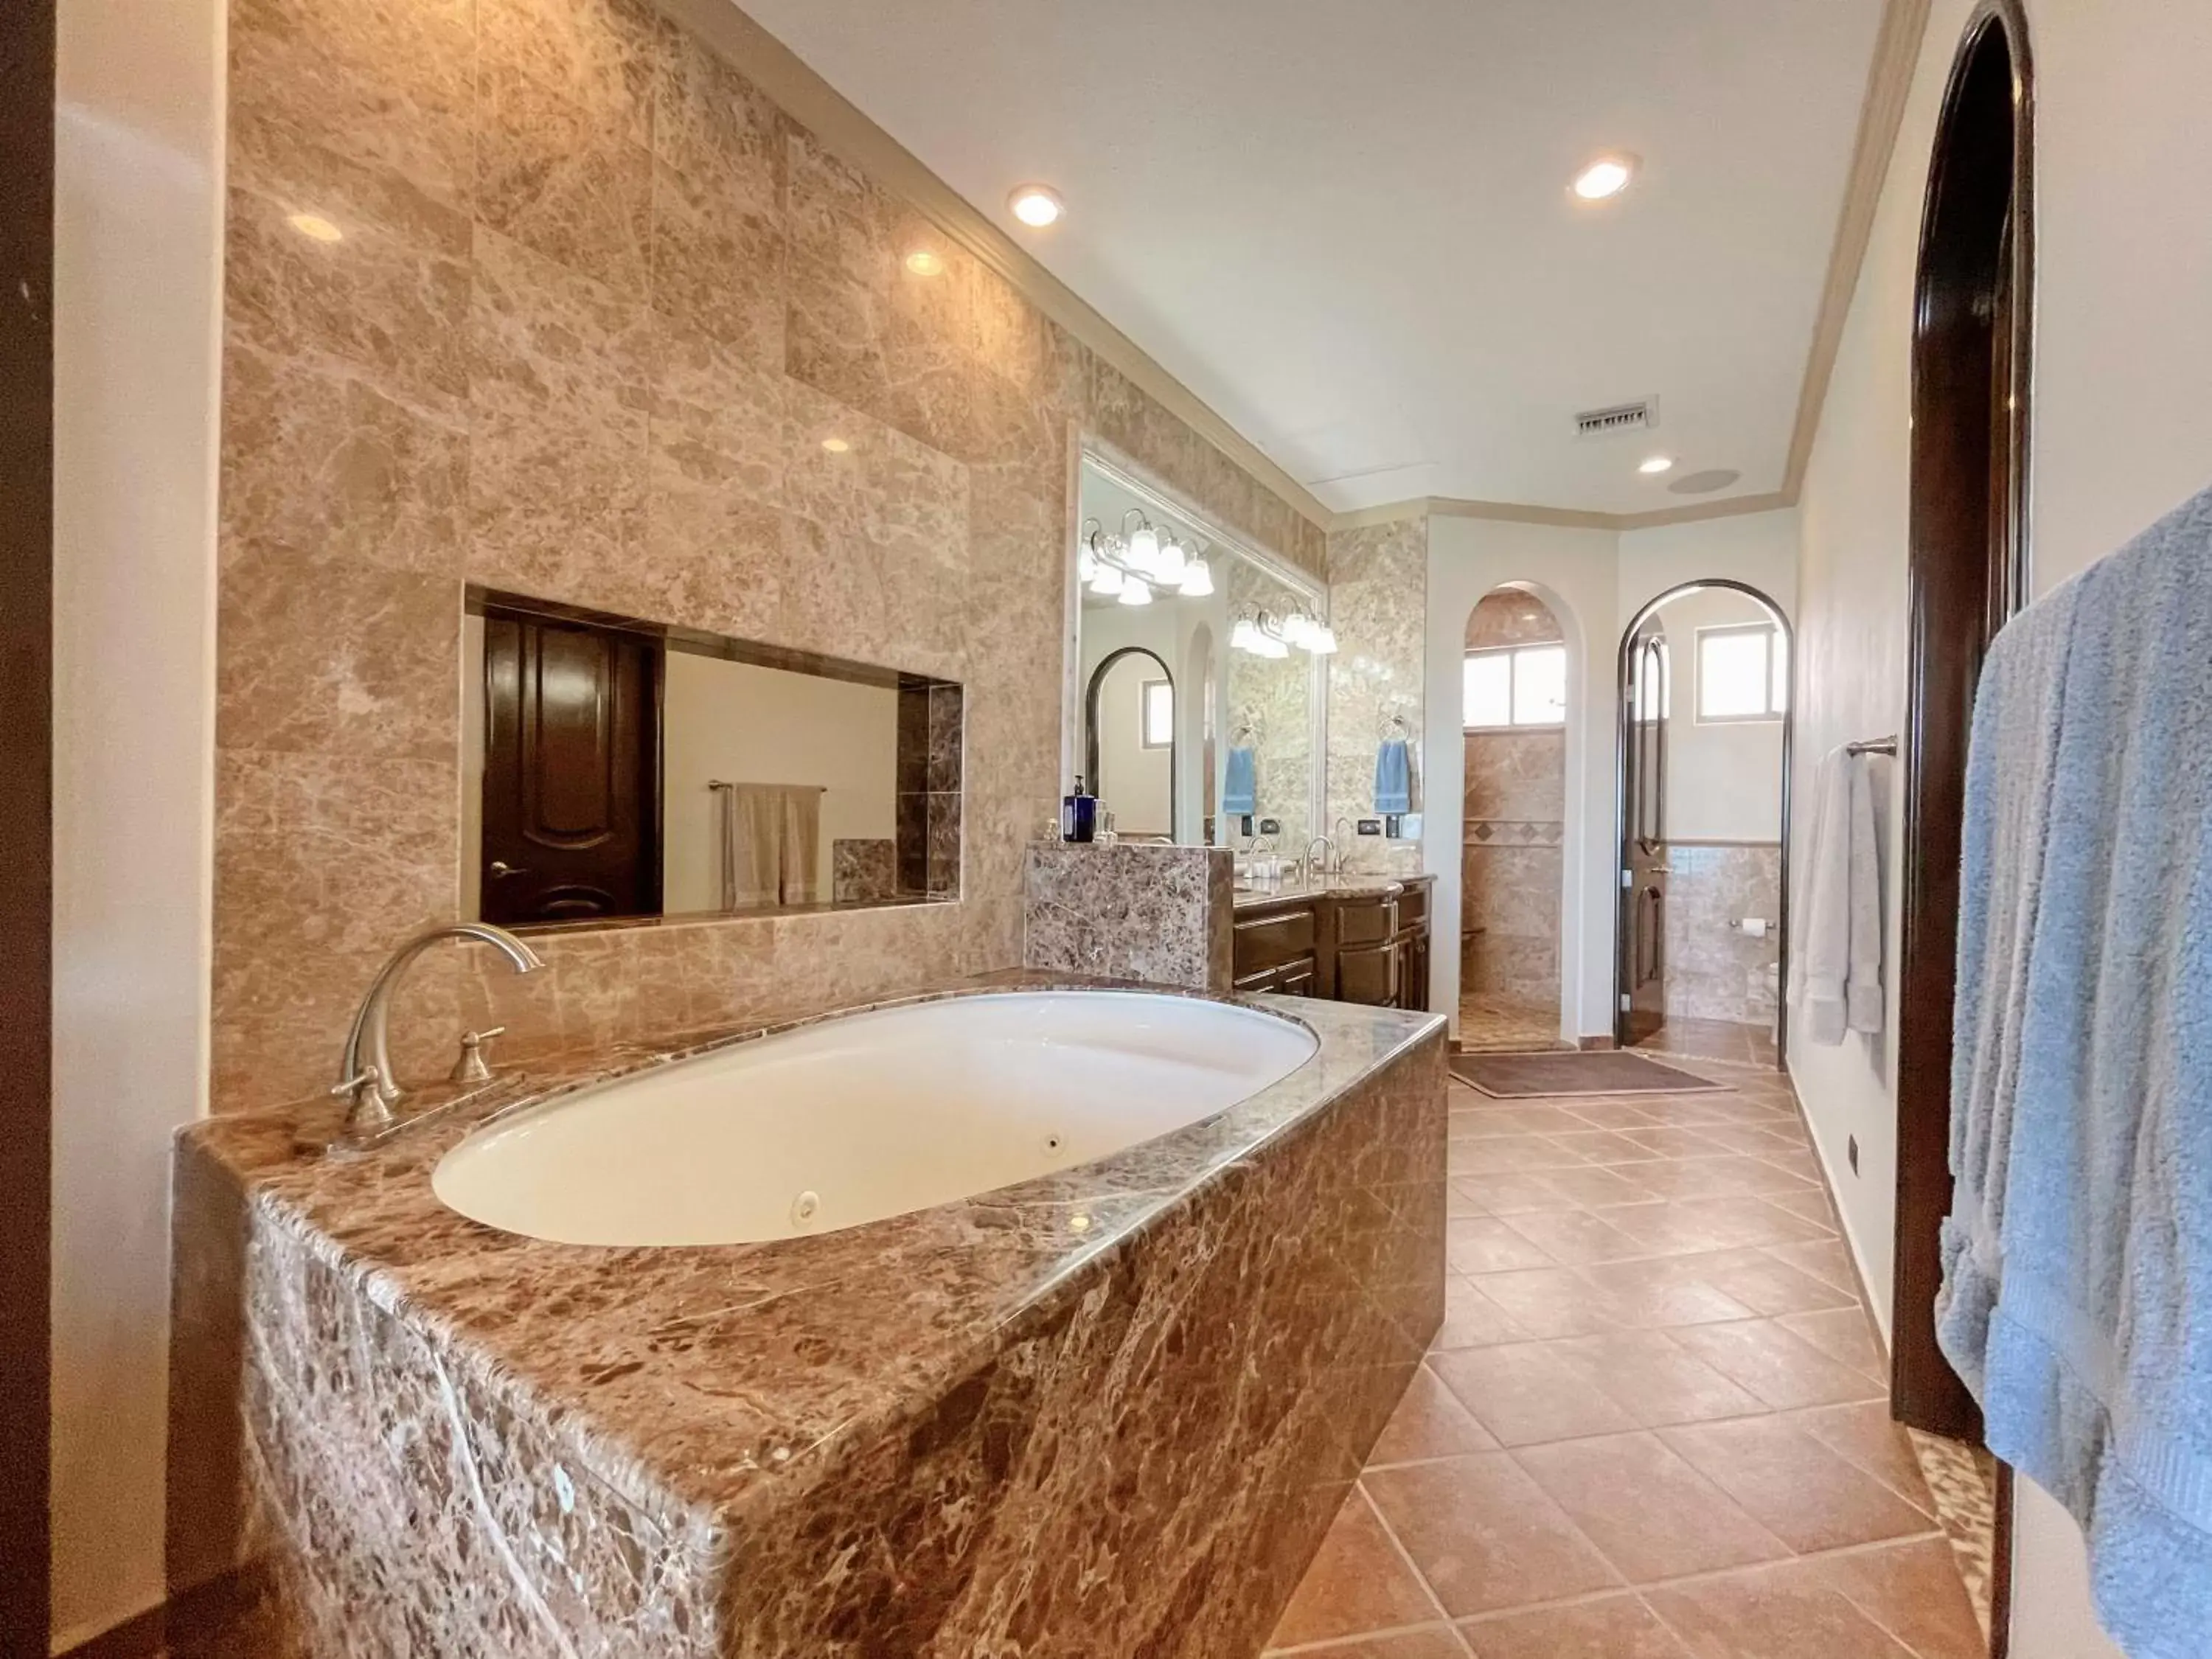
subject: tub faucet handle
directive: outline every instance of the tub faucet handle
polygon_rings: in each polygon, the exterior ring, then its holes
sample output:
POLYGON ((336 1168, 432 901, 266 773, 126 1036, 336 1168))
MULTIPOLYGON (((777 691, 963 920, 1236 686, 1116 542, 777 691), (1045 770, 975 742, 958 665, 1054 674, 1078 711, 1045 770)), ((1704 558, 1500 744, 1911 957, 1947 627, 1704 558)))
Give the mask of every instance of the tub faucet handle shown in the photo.
POLYGON ((484 1053, 484 1045, 505 1033, 507 1028, 503 1024, 481 1030, 465 1030, 460 1037, 460 1053, 449 1075, 449 1081, 458 1085, 489 1082, 493 1075, 484 1053))

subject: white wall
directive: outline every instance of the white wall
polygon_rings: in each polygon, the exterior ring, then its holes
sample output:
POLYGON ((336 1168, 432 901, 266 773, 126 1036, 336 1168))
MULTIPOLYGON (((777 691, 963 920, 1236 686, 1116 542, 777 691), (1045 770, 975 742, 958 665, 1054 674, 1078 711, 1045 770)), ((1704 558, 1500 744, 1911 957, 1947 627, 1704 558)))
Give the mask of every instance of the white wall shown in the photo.
POLYGON ((1666 601, 1658 614, 1670 646, 1673 678, 1666 749, 1667 832, 1672 841, 1771 842, 1778 840, 1782 803, 1782 721, 1778 720, 1702 723, 1697 719, 1698 629, 1767 622, 1771 615, 1763 605, 1733 589, 1709 588, 1666 601))
POLYGON ((894 690, 670 650, 666 656, 663 715, 664 912, 678 915, 721 908, 719 846, 720 805, 708 787, 708 781, 823 785, 817 870, 824 898, 832 876, 831 842, 837 838, 892 839, 896 826, 897 694, 894 690))
MULTIPOLYGON (((1179 792, 1175 839, 1188 845, 1200 840, 1205 793, 1203 742, 1208 713, 1200 690, 1208 662, 1215 676, 1216 719, 1225 695, 1225 665, 1220 653, 1227 639, 1226 562, 1235 556, 1224 550, 1215 553, 1217 592, 1205 599, 1176 598, 1139 608, 1112 605, 1088 606, 1082 612, 1075 753, 1082 765, 1081 699, 1096 665, 1117 649, 1136 646, 1152 652, 1168 668, 1176 692, 1176 745, 1172 769, 1179 792)), ((1125 830, 1152 820, 1164 825, 1166 811, 1154 811, 1147 794, 1127 807, 1108 795, 1101 796, 1125 830)), ((1135 776, 1125 757, 1118 771, 1106 731, 1102 732, 1102 759, 1108 790, 1127 793, 1115 779, 1135 776)), ((1145 663, 1145 678, 1158 678, 1158 670, 1145 663)), ((1088 786, 1097 792, 1099 780, 1091 779, 1088 786)))
MULTIPOLYGON (((1561 623, 1569 654, 1565 825, 1561 902, 1562 1036, 1607 1036, 1613 1030, 1617 652, 1620 637, 1638 611, 1658 595, 1686 582, 1722 576, 1755 585, 1788 611, 1795 603, 1798 526, 1795 512, 1779 511, 1625 533, 1438 515, 1429 525, 1425 867, 1437 878, 1437 915, 1458 916, 1464 764, 1460 676, 1468 616, 1486 592, 1509 582, 1524 585, 1544 599, 1561 623)), ((1458 952, 1432 951, 1431 1007, 1456 1013, 1458 952)))
MULTIPOLYGON (((2034 588, 2046 591, 2212 480, 2212 216, 2172 183, 2172 158, 2204 154, 2211 125, 2202 89, 2212 82, 2212 9, 2195 0, 2027 0, 2036 68, 2038 271, 2031 482, 2034 588)), ((1799 785, 1827 744, 1895 730, 1903 702, 1911 301, 1921 198, 1938 103, 1970 3, 1937 0, 1826 404, 1805 491, 1799 785)), ((1836 1180, 1848 1224, 1887 1322, 1893 1181, 1893 1057, 1887 1042, 1832 1050, 1799 1048, 1792 1067, 1832 1172, 1843 1134, 1859 1133, 1863 1176, 1836 1180)), ((2056 1504, 2024 1485, 2015 1521, 2014 1659, 2093 1659, 2115 1651, 2093 1628, 2079 1537, 2056 1504)))
POLYGON ((173 1130, 204 1110, 211 872, 214 574, 223 62, 222 0, 102 0, 60 8, 57 179, 53 1281, 53 1646, 69 1647, 139 1613, 161 1599, 167 1305, 168 1150, 173 1130))
POLYGON ((1172 836, 1171 797, 1173 769, 1170 748, 1146 748, 1142 742, 1140 696, 1143 685, 1168 678, 1162 666, 1140 655, 1121 658, 1106 675, 1099 696, 1100 779, 1095 783, 1105 807, 1112 812, 1118 834, 1136 836, 1172 836))

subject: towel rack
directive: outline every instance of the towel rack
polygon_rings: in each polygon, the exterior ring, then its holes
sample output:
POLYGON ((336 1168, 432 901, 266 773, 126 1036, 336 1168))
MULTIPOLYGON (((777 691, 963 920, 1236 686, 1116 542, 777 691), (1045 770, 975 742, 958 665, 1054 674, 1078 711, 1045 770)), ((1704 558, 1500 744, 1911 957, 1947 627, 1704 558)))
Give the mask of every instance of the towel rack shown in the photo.
POLYGON ((1895 757, 1899 751, 1899 737, 1892 735, 1873 739, 1850 742, 1845 746, 1846 754, 1856 757, 1871 754, 1895 757))
POLYGON ((1388 712, 1378 721, 1377 734, 1378 741, 1399 740, 1411 742, 1411 727, 1402 714, 1394 712, 1388 712))

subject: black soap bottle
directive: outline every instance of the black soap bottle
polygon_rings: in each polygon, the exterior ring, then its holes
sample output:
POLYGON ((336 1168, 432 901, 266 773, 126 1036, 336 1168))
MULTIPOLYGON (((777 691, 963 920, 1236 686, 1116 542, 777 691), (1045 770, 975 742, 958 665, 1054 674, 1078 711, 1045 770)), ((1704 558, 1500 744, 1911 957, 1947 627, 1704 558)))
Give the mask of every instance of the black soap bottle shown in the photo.
POLYGON ((1089 844, 1095 840, 1097 824, 1097 799, 1085 792, 1083 778, 1079 775, 1075 780, 1073 792, 1063 799, 1061 811, 1061 831, 1064 842, 1089 844))

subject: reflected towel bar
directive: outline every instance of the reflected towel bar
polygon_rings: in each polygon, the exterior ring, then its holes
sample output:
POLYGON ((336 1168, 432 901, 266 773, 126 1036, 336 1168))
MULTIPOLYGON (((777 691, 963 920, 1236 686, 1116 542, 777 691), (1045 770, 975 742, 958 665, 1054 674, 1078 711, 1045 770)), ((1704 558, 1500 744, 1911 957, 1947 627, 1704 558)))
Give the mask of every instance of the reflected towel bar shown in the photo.
POLYGON ((1854 757, 1873 754, 1895 757, 1899 751, 1899 738, 1893 735, 1875 739, 1850 742, 1845 746, 1846 753, 1854 757))

